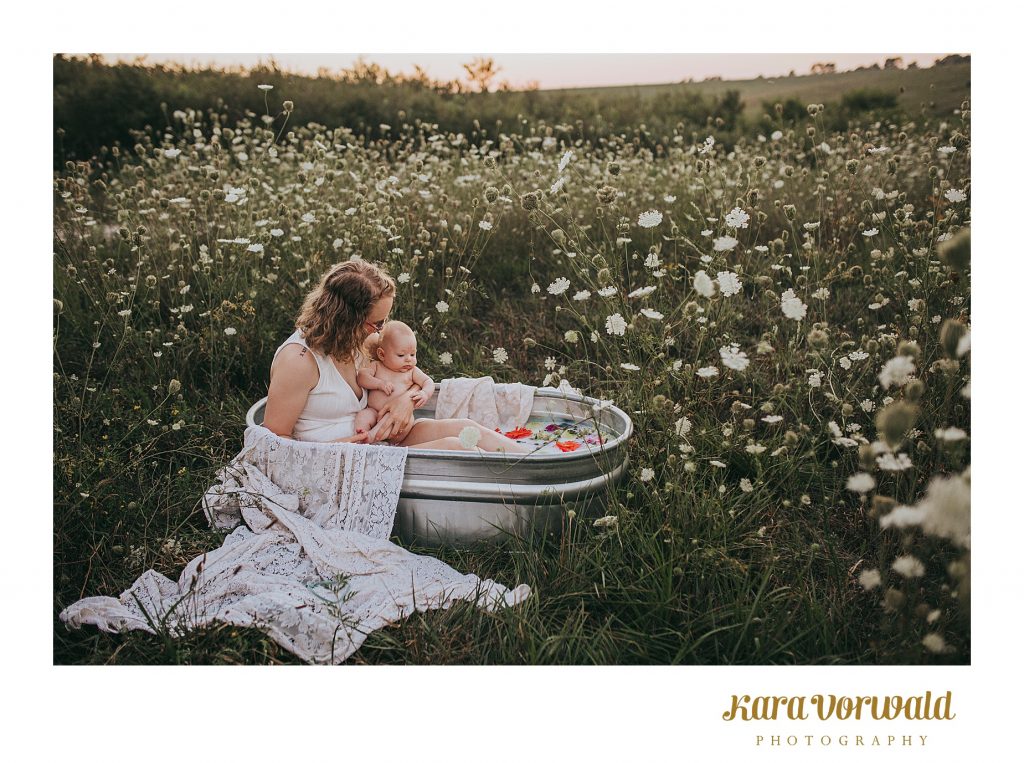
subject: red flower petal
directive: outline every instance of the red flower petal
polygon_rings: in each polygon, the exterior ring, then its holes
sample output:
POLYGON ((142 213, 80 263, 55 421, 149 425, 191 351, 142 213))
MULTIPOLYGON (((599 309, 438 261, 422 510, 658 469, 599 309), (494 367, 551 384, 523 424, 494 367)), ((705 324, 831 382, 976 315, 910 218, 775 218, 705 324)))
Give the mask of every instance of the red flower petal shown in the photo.
POLYGON ((558 448, 564 452, 574 451, 580 447, 580 443, 576 441, 570 440, 568 441, 560 441, 555 443, 558 448))
POLYGON ((505 433, 505 436, 516 440, 526 438, 532 436, 533 432, 529 428, 520 427, 505 433))

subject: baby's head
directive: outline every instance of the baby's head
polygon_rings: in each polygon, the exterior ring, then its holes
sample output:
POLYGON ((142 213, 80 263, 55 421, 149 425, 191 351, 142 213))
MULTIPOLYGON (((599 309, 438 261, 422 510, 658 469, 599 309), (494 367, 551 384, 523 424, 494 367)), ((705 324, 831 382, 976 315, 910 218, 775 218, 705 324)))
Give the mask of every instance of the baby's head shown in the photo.
POLYGON ((394 371, 410 371, 416 366, 416 352, 417 344, 414 332, 407 324, 399 321, 390 321, 384 325, 379 334, 380 338, 375 350, 376 358, 386 367, 394 371))

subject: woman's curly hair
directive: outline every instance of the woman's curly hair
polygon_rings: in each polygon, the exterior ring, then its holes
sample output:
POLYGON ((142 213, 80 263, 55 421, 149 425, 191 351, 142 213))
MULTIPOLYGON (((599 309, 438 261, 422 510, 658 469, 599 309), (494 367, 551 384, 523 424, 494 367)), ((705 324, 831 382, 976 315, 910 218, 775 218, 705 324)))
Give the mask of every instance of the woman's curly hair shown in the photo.
POLYGON ((331 266, 318 285, 307 295, 296 320, 296 328, 301 330, 305 341, 310 348, 324 355, 345 361, 354 359, 354 353, 369 334, 363 326, 378 298, 395 295, 396 287, 394 280, 378 267, 364 260, 351 260, 331 266))

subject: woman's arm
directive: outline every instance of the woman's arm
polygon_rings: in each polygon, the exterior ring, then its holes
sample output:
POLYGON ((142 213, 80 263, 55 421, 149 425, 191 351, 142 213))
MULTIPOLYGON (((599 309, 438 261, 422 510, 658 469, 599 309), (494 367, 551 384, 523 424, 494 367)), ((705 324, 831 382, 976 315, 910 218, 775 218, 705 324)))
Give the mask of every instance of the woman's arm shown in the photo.
POLYGON ((420 390, 411 388, 403 392, 394 394, 386 400, 384 404, 378 411, 378 423, 376 427, 376 435, 367 441, 373 442, 391 439, 402 439, 415 422, 413 414, 414 407, 413 395, 420 390))
POLYGON ((273 365, 264 416, 263 426, 278 436, 291 439, 295 423, 306 404, 309 392, 315 387, 319 380, 319 372, 316 361, 308 349, 298 344, 289 344, 282 349, 273 365))

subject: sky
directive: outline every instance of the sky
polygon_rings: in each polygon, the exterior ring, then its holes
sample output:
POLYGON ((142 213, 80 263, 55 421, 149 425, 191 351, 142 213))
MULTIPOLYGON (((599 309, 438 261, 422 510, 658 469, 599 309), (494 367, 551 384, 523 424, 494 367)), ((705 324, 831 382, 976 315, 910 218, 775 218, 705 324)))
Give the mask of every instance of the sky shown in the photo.
MULTIPOLYGON (((386 54, 375 53, 361 54, 365 60, 377 63, 392 73, 411 73, 416 63, 436 80, 464 79, 462 65, 481 55, 493 58, 499 69, 495 83, 506 80, 515 88, 536 81, 542 89, 677 82, 687 78, 698 80, 711 76, 733 79, 785 76, 792 69, 799 75, 808 73, 815 62, 835 62, 838 71, 853 69, 861 65, 882 64, 889 57, 902 57, 906 65, 915 60, 921 68, 929 66, 944 53, 845 53, 683 54, 512 54, 468 52, 464 54, 410 53, 386 54)), ((190 65, 249 66, 274 59, 282 69, 313 75, 323 66, 334 71, 350 67, 360 54, 185 54, 148 54, 145 61, 152 64, 174 62, 190 65)), ((140 53, 104 54, 107 60, 134 60, 140 53)))

